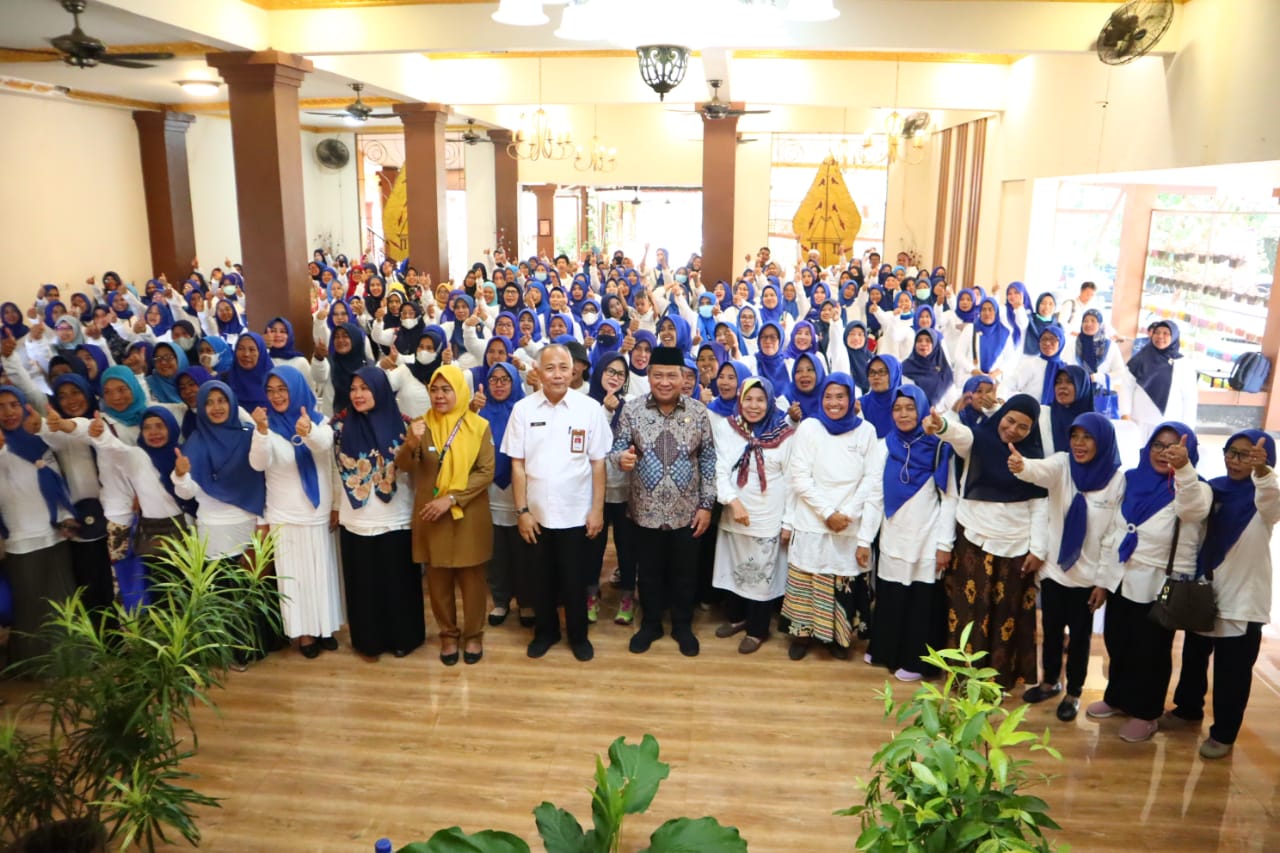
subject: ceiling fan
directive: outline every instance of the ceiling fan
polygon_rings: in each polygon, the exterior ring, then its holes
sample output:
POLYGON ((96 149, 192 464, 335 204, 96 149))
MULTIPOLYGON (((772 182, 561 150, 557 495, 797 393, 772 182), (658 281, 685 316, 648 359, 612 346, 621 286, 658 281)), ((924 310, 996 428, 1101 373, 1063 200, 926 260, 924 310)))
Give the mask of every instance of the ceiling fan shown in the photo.
POLYGON ((348 118, 358 122, 364 122, 371 118, 380 119, 398 117, 394 112, 378 113, 362 101, 361 94, 364 87, 363 83, 353 83, 348 85, 356 94, 355 100, 338 111, 306 111, 306 114, 348 118))
MULTIPOLYGON (((84 69, 102 64, 134 69, 154 68, 149 62, 172 59, 175 54, 167 52, 109 53, 107 45, 103 41, 84 32, 80 27, 79 15, 85 11, 88 0, 60 0, 61 6, 73 16, 73 30, 69 33, 48 40, 66 65, 84 69)), ((44 49, 0 48, 17 52, 49 56, 49 51, 44 49)))
POLYGON ((749 110, 732 108, 731 104, 720 100, 718 91, 723 81, 715 78, 707 81, 712 88, 713 92, 712 99, 700 105, 693 110, 671 110, 672 112, 693 113, 699 114, 708 120, 720 120, 731 117, 755 114, 766 114, 772 112, 768 110, 749 110))
POLYGON ((462 142, 470 146, 483 142, 493 142, 488 136, 478 133, 476 129, 476 123, 474 119, 468 119, 466 129, 460 136, 462 142))

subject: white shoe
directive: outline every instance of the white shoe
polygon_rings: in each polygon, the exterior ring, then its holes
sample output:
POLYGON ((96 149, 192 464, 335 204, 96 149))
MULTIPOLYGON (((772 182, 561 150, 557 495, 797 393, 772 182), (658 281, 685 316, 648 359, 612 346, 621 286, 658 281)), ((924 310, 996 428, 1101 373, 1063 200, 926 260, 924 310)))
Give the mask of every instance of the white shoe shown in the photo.
POLYGON ((900 668, 893 673, 894 677, 899 681, 909 683, 921 681, 923 679, 923 675, 919 673, 913 672, 900 668))

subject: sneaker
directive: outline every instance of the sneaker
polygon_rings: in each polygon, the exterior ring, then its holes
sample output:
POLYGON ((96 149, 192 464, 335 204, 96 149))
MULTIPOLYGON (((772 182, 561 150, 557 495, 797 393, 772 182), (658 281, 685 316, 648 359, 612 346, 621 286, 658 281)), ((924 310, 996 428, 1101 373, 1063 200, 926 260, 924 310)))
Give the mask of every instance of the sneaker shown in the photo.
POLYGON ((871 653, 867 652, 868 653, 864 653, 863 658, 864 663, 868 665, 873 665, 873 661, 871 653))
POLYGON ((1202 720, 1192 720, 1179 716, 1174 711, 1167 711, 1158 719, 1160 730, 1173 731, 1195 729, 1197 730, 1201 728, 1202 720))
POLYGON ((580 643, 574 644, 572 650, 574 657, 581 662, 586 662, 592 660, 594 656, 594 650, 592 645, 589 640, 585 640, 580 643))
POLYGON ((661 628, 644 626, 631 637, 629 644, 629 649, 632 653, 641 654, 645 652, 651 647, 652 643, 663 636, 663 632, 661 628))
POLYGON ((1062 688, 1061 684, 1054 684, 1048 687, 1043 684, 1038 684, 1025 690, 1022 697, 1025 702, 1033 704, 1042 702, 1058 695, 1062 692, 1062 688))
POLYGON ((1059 704, 1056 710, 1056 715, 1059 720, 1063 722, 1070 722, 1077 718, 1080 698, 1069 695, 1065 695, 1059 704))
POLYGON ((618 612, 614 620, 616 624, 623 625, 630 625, 634 622, 636 604, 634 596, 630 594, 624 594, 620 600, 618 612))
POLYGON ((1104 701, 1100 700, 1092 703, 1086 708, 1086 714, 1089 718, 1098 719, 1103 719, 1124 714, 1121 709, 1111 706, 1104 701))
POLYGON ((1120 740, 1130 743, 1140 743, 1150 740, 1158 730, 1158 723, 1154 720, 1145 720, 1137 718, 1132 718, 1121 727, 1119 733, 1120 740))
POLYGON ((681 654, 687 657, 694 657, 698 655, 700 650, 700 643, 689 627, 683 627, 685 628, 673 630, 673 637, 676 641, 679 647, 681 654))
POLYGON ((599 617, 600 601, 598 596, 593 595, 589 595, 587 599, 587 604, 586 611, 587 619, 590 624, 596 624, 599 617))
POLYGON ((1202 758, 1209 759, 1218 759, 1228 756, 1233 750, 1233 745, 1220 743, 1209 737, 1201 745, 1199 749, 1199 753, 1202 758))
POLYGON ((917 682, 924 678, 920 673, 913 672, 900 668, 893 673, 895 679, 899 681, 908 683, 917 682))
POLYGON ((552 640, 536 638, 528 644, 527 650, 527 656, 534 659, 543 657, 553 645, 559 642, 559 638, 552 640))

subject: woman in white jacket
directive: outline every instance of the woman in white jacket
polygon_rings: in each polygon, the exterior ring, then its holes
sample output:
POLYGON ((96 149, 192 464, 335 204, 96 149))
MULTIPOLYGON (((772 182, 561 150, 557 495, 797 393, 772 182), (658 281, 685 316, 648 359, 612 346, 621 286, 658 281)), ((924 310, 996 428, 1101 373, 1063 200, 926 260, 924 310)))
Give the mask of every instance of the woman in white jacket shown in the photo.
POLYGON ((1125 479, 1121 467, 1114 427, 1104 416, 1090 411, 1076 417, 1070 427, 1070 451, 1053 453, 1043 460, 1027 460, 1016 454, 1010 457, 1010 470, 1021 480, 1044 487, 1048 492, 1048 543, 1046 559, 1039 572, 1043 634, 1042 649, 1042 680, 1022 693, 1025 702, 1039 703, 1062 693, 1061 675, 1064 650, 1064 630, 1069 630, 1066 693, 1056 711, 1058 719, 1067 723, 1076 717, 1088 667, 1094 612, 1106 602, 1108 589, 1118 586, 1121 570, 1115 553, 1121 532, 1117 511, 1124 494, 1125 479))
POLYGON ((1174 709, 1159 720, 1162 729, 1200 727, 1208 685, 1209 656, 1214 664, 1213 724, 1198 753, 1206 759, 1223 758, 1232 751, 1249 700, 1253 668, 1259 653, 1262 626, 1268 622, 1272 580, 1271 533, 1280 516, 1280 483, 1275 475, 1276 447, 1274 440, 1261 430, 1245 430, 1231 437, 1224 451, 1227 475, 1210 481, 1214 499, 1199 557, 1199 570, 1211 574, 1218 612, 1215 628, 1207 634, 1185 632, 1179 681, 1174 694, 1174 709))
POLYGON ((849 374, 837 373, 827 376, 820 389, 821 406, 814 417, 802 420, 792 441, 788 478, 793 499, 792 532, 782 616, 789 620, 789 632, 793 638, 788 655, 793 660, 802 660, 813 640, 826 644, 834 658, 847 659, 853 640, 866 638, 871 620, 867 566, 855 560, 861 519, 873 484, 867 472, 874 447, 878 441, 874 427, 859 417, 855 409, 856 389, 849 374))
POLYGON ((1187 424, 1194 430, 1198 405, 1197 372, 1191 361, 1180 352, 1180 336, 1177 324, 1170 320, 1160 320, 1149 328, 1149 343, 1129 360, 1127 365, 1130 378, 1121 390, 1121 410, 1127 409, 1142 431, 1142 440, 1149 438, 1156 424, 1165 421, 1175 421, 1187 424))

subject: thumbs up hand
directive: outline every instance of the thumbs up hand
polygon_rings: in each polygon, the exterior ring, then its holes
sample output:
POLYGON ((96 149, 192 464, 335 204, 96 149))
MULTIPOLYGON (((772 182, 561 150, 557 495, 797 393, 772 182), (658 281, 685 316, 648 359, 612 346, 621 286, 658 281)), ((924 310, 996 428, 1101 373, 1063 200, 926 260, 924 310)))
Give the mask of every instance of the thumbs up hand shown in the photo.
POLYGON ((313 424, 306 409, 303 408, 295 425, 295 431, 298 436, 305 438, 310 434, 313 424))
POLYGON ((1010 472, 1016 475, 1023 472, 1025 465, 1025 461, 1023 457, 1013 444, 1012 442, 1007 443, 1010 454, 1007 464, 1010 472))
POLYGON ((190 459, 183 454, 180 448, 175 447, 176 460, 173 471, 176 475, 181 477, 186 476, 190 473, 191 467, 190 459))
POLYGON ((1253 466, 1255 475, 1260 476, 1265 476, 1269 469, 1267 456, 1266 443, 1263 439, 1259 439, 1255 444, 1251 452, 1250 464, 1253 466))
POLYGON ((472 398, 471 405, 472 411, 477 412, 485 406, 487 402, 484 385, 483 383, 478 383, 476 391, 472 398))
POLYGON ((64 421, 54 408, 51 406, 48 410, 45 421, 47 428, 50 432, 57 432, 64 431, 69 432, 74 428, 74 424, 69 424, 70 429, 64 428, 64 421))
POLYGON ((90 425, 88 430, 90 437, 97 438, 103 435, 105 431, 105 425, 100 412, 94 414, 96 415, 90 425))
POLYGON ((1179 470, 1186 466, 1189 462, 1189 454, 1187 446, 1188 438, 1185 434, 1179 437, 1179 443, 1166 448, 1164 452, 1164 459, 1167 464, 1174 469, 1179 470))
POLYGON ((43 417, 29 404, 25 406, 27 415, 24 421, 23 428, 30 434, 38 434, 43 423, 43 417))
POLYGON ((638 454, 634 445, 630 445, 619 457, 619 468, 625 472, 629 472, 635 469, 638 458, 638 454))
POLYGON ((269 426, 268 413, 264 407, 259 406, 255 408, 251 414, 253 420, 259 433, 265 435, 269 433, 269 426))

